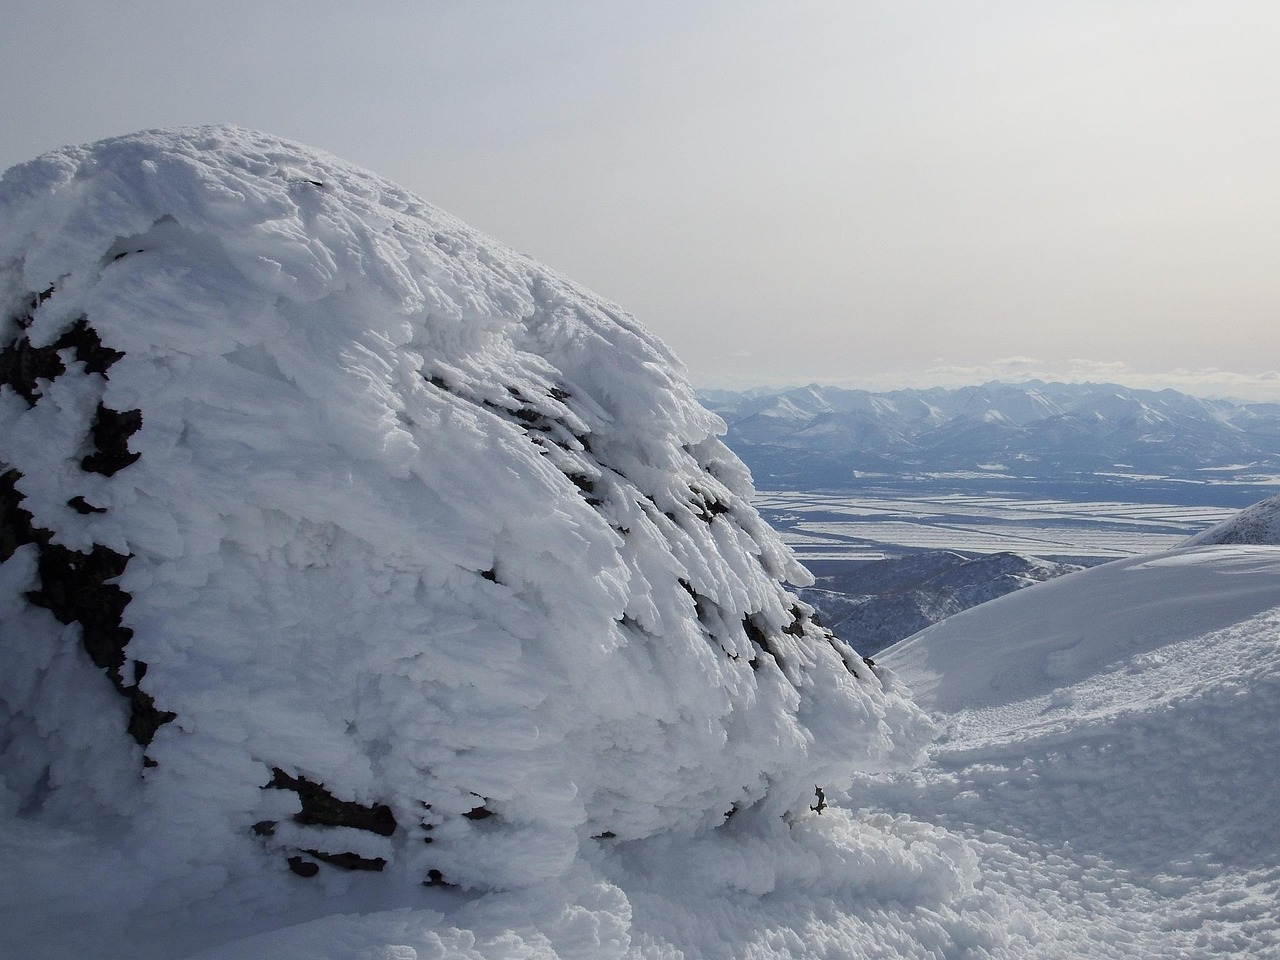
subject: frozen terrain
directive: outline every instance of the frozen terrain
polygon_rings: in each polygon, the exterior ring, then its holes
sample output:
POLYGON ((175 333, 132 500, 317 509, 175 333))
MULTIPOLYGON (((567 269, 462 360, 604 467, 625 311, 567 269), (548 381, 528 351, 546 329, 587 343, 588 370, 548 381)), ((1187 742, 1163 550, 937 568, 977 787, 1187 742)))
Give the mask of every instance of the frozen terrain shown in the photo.
POLYGON ((1006 552, 968 556, 941 549, 874 561, 819 563, 811 565, 817 580, 813 586, 797 590, 799 596, 814 607, 823 624, 838 637, 855 644, 864 656, 875 654, 882 649, 956 613, 1015 591, 1082 568, 1006 552))
POLYGON ((1280 818, 1273 742, 1280 727, 1280 550, 1272 546, 1196 546, 1096 567, 972 608, 891 648, 881 656, 946 725, 928 763, 908 776, 869 783, 863 799, 928 821, 964 838, 978 859, 988 893, 1012 907, 1012 935, 1029 937, 1022 956, 1196 957, 1280 956, 1280 818))
POLYGON ((1235 516, 1248 501, 1232 508, 1222 503, 1192 505, 1164 502, 1069 500, 1033 495, 1007 493, 963 494, 889 483, 847 493, 828 491, 770 491, 757 493, 755 505, 804 562, 875 560, 929 550, 958 550, 972 554, 1015 553, 1087 565, 1176 547, 1208 526, 1235 516))
POLYGON ((1276 676, 1280 551, 1266 546, 1195 547, 1071 574, 961 614, 893 649, 877 667, 819 627, 789 589, 810 577, 751 505, 752 483, 662 346, 618 309, 384 181, 303 147, 230 127, 146 133, 57 152, 8 171, 0 183, 0 744, 0 944, 20 958, 262 960, 919 958, 1262 955, 1280 949, 1274 905, 1280 871, 1271 745, 1280 715, 1276 676))

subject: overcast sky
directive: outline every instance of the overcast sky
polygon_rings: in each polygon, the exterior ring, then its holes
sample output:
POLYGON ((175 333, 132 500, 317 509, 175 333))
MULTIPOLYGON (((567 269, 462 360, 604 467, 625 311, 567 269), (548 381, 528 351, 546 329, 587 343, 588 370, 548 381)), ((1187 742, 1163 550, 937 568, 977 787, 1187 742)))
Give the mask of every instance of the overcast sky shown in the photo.
POLYGON ((1280 5, 1268 0, 1053 2, 1046 0, 790 0, 786 2, 411 0, 202 0, 198 3, 6 0, 0 32, 0 168, 62 145, 158 126, 231 121, 302 141, 374 170, 621 304, 676 349, 700 386, 823 381, 873 387, 1045 376, 1122 382, 1280 401, 1280 5))

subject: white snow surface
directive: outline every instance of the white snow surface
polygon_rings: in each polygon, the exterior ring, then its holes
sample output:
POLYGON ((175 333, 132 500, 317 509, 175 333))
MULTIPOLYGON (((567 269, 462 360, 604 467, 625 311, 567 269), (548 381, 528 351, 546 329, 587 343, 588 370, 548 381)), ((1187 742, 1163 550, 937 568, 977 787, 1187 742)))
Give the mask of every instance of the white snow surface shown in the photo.
POLYGON ((1280 545, 1280 493, 1252 505, 1185 541, 1184 546, 1220 544, 1261 544, 1280 545))
POLYGON ((889 665, 946 727, 925 765, 908 775, 873 779, 864 798, 932 823, 966 839, 978 862, 987 893, 1011 909, 1014 955, 1033 957, 1280 957, 1280 777, 1275 768, 1275 740, 1280 728, 1280 547, 1218 544, 1111 562, 1044 583, 962 612, 882 652, 877 659, 889 665))
MULTIPOLYGON (((120 623, 131 632, 117 686, 136 685, 174 718, 145 743, 128 738, 129 702, 86 654, 79 622, 30 601, 49 586, 48 559, 35 542, 19 543, 0 567, 2 848, 19 856, 3 872, 5 941, 34 957, 44 936, 84 937, 99 956, 148 954, 133 941, 203 903, 210 915, 326 912, 374 888, 412 904, 555 887, 607 846, 648 839, 719 858, 730 810, 745 824, 804 821, 821 785, 835 799, 857 771, 908 766, 932 734, 925 716, 845 645, 816 626, 782 582, 810 579, 750 504, 750 475, 717 437, 724 424, 697 404, 668 350, 618 309, 379 178, 305 148, 238 128, 154 131, 55 152, 8 171, 0 185, 0 293, 10 374, 21 350, 56 347, 82 317, 117 360, 99 371, 71 345, 57 354, 66 371, 0 390, 1 467, 12 478, 31 527, 83 558, 104 547, 128 561, 113 585, 129 595, 120 623), (124 439, 135 460, 109 472, 83 466, 100 439, 101 410, 141 412, 141 428, 124 439), (314 821, 299 782, 322 786, 334 799, 394 815, 393 832, 314 821), (287 857, 380 860, 381 874, 323 863, 313 879, 292 875, 287 857)), ((538 935, 626 941, 615 910, 597 934, 578 931, 577 906, 538 935)), ((800 826, 799 858, 847 855, 800 826)), ((623 909, 591 879, 581 895, 623 909)))
POLYGON ((31 394, 0 386, 0 471, 21 473, 0 527, 0 955, 29 958, 272 960, 951 958, 1280 956, 1280 835, 1273 745, 1280 720, 1280 548, 1207 546, 1094 567, 970 609, 886 651, 874 670, 816 626, 784 586, 810 579, 749 506, 750 481, 662 346, 616 308, 380 179, 305 148, 231 127, 145 133, 58 152, 9 171, 0 183, 0 303, 6 319, 0 372, 21 381, 14 345, 53 346, 82 316, 119 359, 100 372, 71 345, 31 394), (57 545, 87 555, 95 543, 124 557, 125 678, 176 715, 144 745, 127 736, 128 700, 86 653, 84 621, 59 623, 49 583, 57 545), (307 821, 300 791, 265 788, 279 770, 351 803, 395 812, 392 834, 307 821), (143 416, 126 449, 141 456, 106 476, 81 464, 110 441, 94 428, 97 405, 143 416), (386 861, 382 871, 346 870, 310 851, 386 861), (287 856, 321 861, 310 879, 289 871, 287 856), (421 885, 432 869, 453 886, 421 885))

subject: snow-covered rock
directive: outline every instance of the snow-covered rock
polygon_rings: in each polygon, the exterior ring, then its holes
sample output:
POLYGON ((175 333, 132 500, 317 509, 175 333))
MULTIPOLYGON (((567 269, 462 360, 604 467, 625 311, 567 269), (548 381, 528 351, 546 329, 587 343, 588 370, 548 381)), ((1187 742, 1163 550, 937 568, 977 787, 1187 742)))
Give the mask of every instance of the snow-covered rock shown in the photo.
POLYGON ((1183 546, 1229 544, 1280 545, 1280 493, 1250 506, 1188 539, 1183 546))
POLYGON ((453 891, 520 890, 566 877, 608 845, 663 835, 711 845, 726 823, 784 823, 813 815, 817 784, 834 801, 857 772, 909 765, 933 731, 923 714, 848 646, 818 627, 785 585, 810 579, 751 506, 749 474, 717 437, 724 424, 699 406, 668 350, 619 309, 377 177, 292 143, 233 127, 143 133, 52 153, 8 171, 0 183, 0 767, 0 843, 19 860, 4 869, 6 929, 47 936, 51 909, 102 915, 81 933, 113 956, 102 916, 179 915, 197 901, 271 911, 304 888, 333 896, 376 880, 384 903, 453 891))

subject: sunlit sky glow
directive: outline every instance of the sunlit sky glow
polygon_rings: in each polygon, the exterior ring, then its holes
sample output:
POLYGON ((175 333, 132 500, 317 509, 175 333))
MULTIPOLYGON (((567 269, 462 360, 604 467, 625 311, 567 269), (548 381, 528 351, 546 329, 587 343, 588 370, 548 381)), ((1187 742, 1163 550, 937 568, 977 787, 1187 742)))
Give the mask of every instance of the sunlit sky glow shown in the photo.
POLYGON ((372 169, 620 303, 672 346, 701 386, 824 382, 875 388, 1029 378, 1094 379, 1280 402, 1280 56, 1280 6, 1271 2, 886 0, 684 2, 336 0, 202 0, 200 4, 8 0, 0 33, 0 168, 62 145, 158 126, 231 121, 302 141, 372 169))

